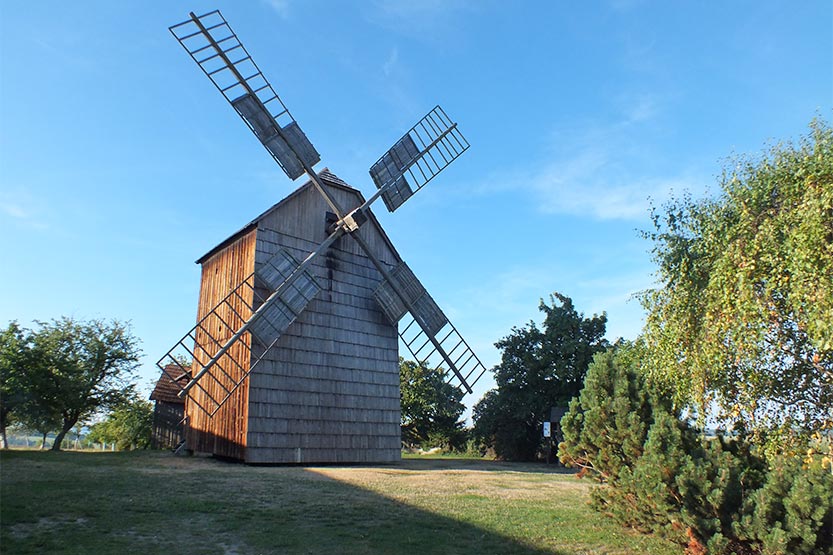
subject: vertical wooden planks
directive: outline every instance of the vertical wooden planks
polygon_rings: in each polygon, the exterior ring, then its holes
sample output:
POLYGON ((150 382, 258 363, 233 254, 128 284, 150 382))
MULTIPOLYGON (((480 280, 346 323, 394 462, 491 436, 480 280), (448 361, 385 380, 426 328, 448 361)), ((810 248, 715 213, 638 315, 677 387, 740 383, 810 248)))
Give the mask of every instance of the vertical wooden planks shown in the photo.
MULTIPOLYGON (((199 397, 206 395, 198 388, 192 389, 194 399, 189 398, 185 405, 188 418, 187 445, 193 450, 241 460, 245 459, 248 413, 248 381, 244 381, 227 402, 211 417, 194 405, 194 401, 205 402, 199 397)), ((253 272, 255 259, 256 229, 252 229, 204 261, 202 265, 202 277, 198 308, 198 321, 206 316, 228 293, 253 272)), ((253 299, 249 298, 234 303, 229 307, 219 311, 204 323, 209 333, 197 333, 197 344, 203 346, 205 350, 194 350, 197 357, 203 365, 250 315, 249 308, 253 299)), ((246 343, 234 345, 210 372, 218 380, 205 380, 211 395, 216 398, 223 398, 222 385, 229 386, 231 381, 239 379, 250 366, 249 349, 250 336, 246 334, 240 341, 246 343), (220 372, 220 367, 231 375, 227 377, 220 372)))

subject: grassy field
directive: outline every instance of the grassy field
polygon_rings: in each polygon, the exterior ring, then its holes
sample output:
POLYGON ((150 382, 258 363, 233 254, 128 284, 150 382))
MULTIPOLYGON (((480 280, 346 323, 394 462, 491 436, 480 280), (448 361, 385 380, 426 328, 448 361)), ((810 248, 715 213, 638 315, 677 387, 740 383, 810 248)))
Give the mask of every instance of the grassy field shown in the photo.
POLYGON ((185 458, 157 452, 93 453, 10 451, 0 454, 0 549, 5 554, 54 553, 230 554, 285 553, 359 554, 363 553, 408 554, 678 554, 682 551, 667 542, 622 530, 586 507, 589 483, 545 466, 453 459, 443 460, 407 459, 396 465, 368 467, 251 467, 198 457, 185 458))

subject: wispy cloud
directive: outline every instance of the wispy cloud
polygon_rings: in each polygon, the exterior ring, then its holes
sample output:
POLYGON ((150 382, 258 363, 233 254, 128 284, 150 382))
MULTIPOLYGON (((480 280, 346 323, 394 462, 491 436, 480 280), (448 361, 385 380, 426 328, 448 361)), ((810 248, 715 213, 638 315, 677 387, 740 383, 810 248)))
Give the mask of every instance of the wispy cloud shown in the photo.
POLYGON ((462 13, 478 9, 478 4, 461 0, 424 0, 420 1, 400 0, 375 0, 366 11, 366 17, 370 22, 398 33, 429 42, 442 42, 452 33, 456 32, 455 22, 458 15, 462 13))
POLYGON ((702 182, 685 169, 668 171, 657 154, 655 143, 662 134, 654 129, 656 120, 661 113, 660 104, 649 95, 636 95, 619 99, 619 118, 609 123, 581 122, 561 126, 552 132, 548 149, 538 162, 530 165, 533 169, 511 170, 500 175, 495 175, 480 185, 481 190, 525 190, 533 196, 541 211, 548 213, 587 216, 603 220, 642 220, 648 216, 650 202, 661 204, 674 192, 703 190, 702 182))
POLYGON ((470 3, 463 0, 424 0, 416 2, 409 0, 376 0, 373 4, 376 9, 382 16, 406 22, 416 19, 420 20, 438 17, 470 7, 470 3))
POLYGON ((0 211, 9 216, 16 219, 28 219, 31 215, 29 213, 17 204, 7 203, 0 203, 0 211))
POLYGON ((668 199, 672 191, 690 190, 696 187, 696 183, 683 177, 654 177, 622 178, 618 179, 605 170, 605 162, 595 166, 588 165, 583 155, 575 159, 554 163, 530 179, 530 186, 540 201, 540 210, 549 213, 563 213, 575 215, 587 215, 604 220, 642 220, 649 214, 649 202, 661 203, 668 199))
POLYGON ((399 59, 399 52, 398 48, 394 47, 391 51, 388 57, 384 63, 382 67, 382 71, 385 77, 390 77, 396 69, 399 59))
POLYGON ((31 196, 23 192, 13 193, 5 192, 0 195, 0 215, 6 220, 17 226, 39 230, 47 229, 47 224, 42 221, 41 212, 38 208, 37 204, 31 196))
POLYGON ((265 0, 265 3, 273 9, 280 17, 284 19, 288 19, 290 12, 290 0, 265 0))

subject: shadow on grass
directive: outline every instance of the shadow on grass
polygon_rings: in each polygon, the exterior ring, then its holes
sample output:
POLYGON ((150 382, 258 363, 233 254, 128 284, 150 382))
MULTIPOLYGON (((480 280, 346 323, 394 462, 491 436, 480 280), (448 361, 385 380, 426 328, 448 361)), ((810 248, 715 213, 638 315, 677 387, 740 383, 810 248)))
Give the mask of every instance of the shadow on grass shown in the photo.
POLYGON ((487 472, 516 472, 542 474, 575 474, 576 470, 562 467, 554 464, 536 463, 525 463, 498 461, 483 459, 445 458, 433 458, 429 456, 403 458, 401 462, 394 465, 395 467, 415 471, 448 470, 482 471, 487 472))
MULTIPOLYGON (((496 553, 534 555, 566 553, 539 549, 479 526, 432 513, 300 467, 255 467, 227 464, 212 459, 180 458, 158 453, 75 453, 4 452, 0 457, 0 543, 6 553, 163 553, 208 554, 302 553, 353 554, 372 553, 469 554, 496 553)), ((489 499, 484 497, 471 506, 472 522, 489 512, 489 499)), ((442 461, 445 467, 460 469, 490 469, 490 465, 471 465, 471 461, 442 461)), ((426 461, 403 461, 405 467, 418 470, 426 461)))

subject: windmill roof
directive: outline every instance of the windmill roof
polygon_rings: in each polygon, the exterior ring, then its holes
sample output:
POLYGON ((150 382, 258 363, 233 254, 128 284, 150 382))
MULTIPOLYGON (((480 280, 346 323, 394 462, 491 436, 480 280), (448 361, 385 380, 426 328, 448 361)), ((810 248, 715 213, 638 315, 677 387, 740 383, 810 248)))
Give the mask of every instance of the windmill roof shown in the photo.
POLYGON ((185 400, 177 396, 179 392, 190 377, 190 373, 183 371, 181 367, 177 364, 171 364, 167 366, 157 382, 154 389, 149 398, 151 400, 166 402, 171 403, 184 404, 185 400), (170 376, 176 376, 175 380, 170 376))
MULTIPOLYGON (((258 222, 287 203, 313 185, 312 180, 306 182, 283 199, 266 210, 233 234, 210 250, 195 262, 201 264, 248 232, 257 227, 258 222)), ((346 182, 331 172, 327 167, 317 174, 328 185, 348 191, 358 197, 361 204, 366 200, 358 189, 352 187, 346 182)), ((391 251, 399 261, 401 258, 389 238, 371 210, 367 210, 370 219, 391 251)))

